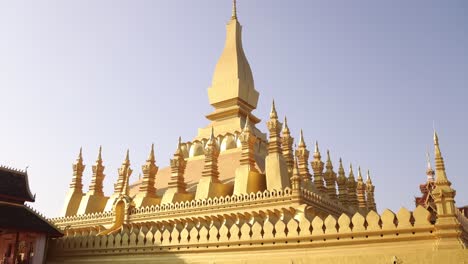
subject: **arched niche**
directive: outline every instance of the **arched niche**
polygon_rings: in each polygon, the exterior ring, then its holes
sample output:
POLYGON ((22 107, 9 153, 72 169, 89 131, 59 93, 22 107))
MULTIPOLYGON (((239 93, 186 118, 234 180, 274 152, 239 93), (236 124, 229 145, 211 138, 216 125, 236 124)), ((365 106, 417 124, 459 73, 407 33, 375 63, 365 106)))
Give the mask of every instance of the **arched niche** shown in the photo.
POLYGON ((221 143, 220 150, 220 151, 224 151, 230 149, 237 148, 237 146, 236 139, 234 135, 228 133, 224 138, 221 143))
POLYGON ((194 157, 199 156, 204 154, 203 145, 203 143, 199 141, 194 141, 190 148, 189 155, 189 157, 194 157))

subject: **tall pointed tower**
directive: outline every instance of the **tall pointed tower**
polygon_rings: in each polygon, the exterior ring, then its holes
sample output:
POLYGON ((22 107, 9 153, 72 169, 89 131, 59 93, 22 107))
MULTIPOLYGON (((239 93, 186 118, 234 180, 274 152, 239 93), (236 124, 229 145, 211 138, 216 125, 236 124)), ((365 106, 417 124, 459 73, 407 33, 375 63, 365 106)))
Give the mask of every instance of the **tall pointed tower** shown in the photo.
POLYGON ((265 135, 255 128, 255 124, 259 123, 260 119, 255 116, 251 113, 257 106, 259 94, 255 87, 251 69, 243 49, 241 36, 242 28, 237 18, 236 5, 236 1, 233 1, 233 5, 232 16, 226 27, 226 37, 225 46, 215 68, 211 85, 208 89, 208 95, 210 104, 214 107, 214 111, 206 116, 211 122, 206 128, 199 129, 197 138, 209 138, 212 126, 218 134, 241 132, 248 116, 255 136, 262 139, 266 139, 265 135))

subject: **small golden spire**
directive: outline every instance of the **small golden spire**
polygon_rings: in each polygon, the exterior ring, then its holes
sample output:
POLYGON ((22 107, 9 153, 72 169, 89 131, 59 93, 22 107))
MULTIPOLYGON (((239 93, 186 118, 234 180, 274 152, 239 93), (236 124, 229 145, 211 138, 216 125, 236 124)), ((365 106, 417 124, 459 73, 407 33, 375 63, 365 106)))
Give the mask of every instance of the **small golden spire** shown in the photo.
POLYGON ((287 118, 285 115, 284 120, 282 132, 283 134, 290 133, 289 126, 288 128, 287 122, 287 118))
POLYGON ((345 207, 349 206, 348 198, 347 181, 344 168, 342 163, 342 159, 340 157, 339 161, 338 178, 337 176, 336 180, 338 187, 338 199, 345 207))
POLYGON ((372 181, 370 176, 370 172, 371 171, 367 170, 367 178, 366 182, 367 184, 372 185, 372 181))
POLYGON ((299 171, 298 165, 298 161, 297 157, 295 157, 293 167, 291 181, 293 191, 294 190, 300 190, 301 186, 301 177, 299 171))
POLYGON ((216 139, 216 138, 214 134, 214 128, 212 125, 211 133, 209 138, 207 142, 206 143, 206 147, 210 144, 214 144, 216 139))
POLYGON ((102 147, 100 144, 99 148, 97 160, 96 162, 98 163, 102 163, 102 147))
POLYGON ((237 11, 236 0, 233 0, 232 15, 232 17, 230 17, 234 20, 237 19, 237 11))
POLYGON ((319 159, 321 158, 321 155, 319 149, 318 141, 315 142, 314 158, 319 159))
POLYGON ((303 131, 301 128, 300 132, 300 136, 299 143, 298 147, 301 148, 305 148, 306 146, 303 135, 303 131))
POLYGON ((150 154, 149 155, 147 161, 151 162, 155 162, 154 146, 154 142, 151 146, 150 154))
POLYGON ((339 172, 343 172, 344 175, 344 168, 342 162, 342 158, 340 158, 339 161, 339 172))
POLYGON ((177 148, 175 153, 177 154, 182 153, 181 145, 182 146, 181 136, 179 136, 178 139, 178 143, 177 148))
POLYGON ((350 162, 350 167, 349 178, 353 179, 354 181, 354 176, 353 167, 351 163, 350 162))
POLYGON ((273 98, 272 105, 270 115, 270 119, 276 119, 278 118, 276 109, 275 104, 275 102, 273 98))
POLYGON ((80 147, 80 149, 78 157, 78 161, 82 161, 81 162, 83 161, 82 154, 82 147, 80 147))
POLYGON ((127 165, 128 164, 129 165, 130 164, 129 155, 129 149, 127 149, 126 156, 123 164, 127 165))
POLYGON ((327 163, 331 163, 330 153, 328 149, 327 152, 327 163))

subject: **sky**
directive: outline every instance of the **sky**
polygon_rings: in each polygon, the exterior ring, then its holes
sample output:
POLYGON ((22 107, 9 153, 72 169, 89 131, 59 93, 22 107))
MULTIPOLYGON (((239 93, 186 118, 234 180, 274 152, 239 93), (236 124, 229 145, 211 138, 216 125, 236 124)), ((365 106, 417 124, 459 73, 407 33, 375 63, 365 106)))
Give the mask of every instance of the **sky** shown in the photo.
MULTIPOLYGON (((210 123, 204 116, 212 111, 207 95, 215 65, 224 47, 225 26, 231 16, 231 0, 167 1, 83 0, 79 1, 45 0, 0 1, 0 164, 28 169, 31 191, 37 195, 33 207, 49 217, 59 216, 72 175, 72 167, 81 146, 86 167, 83 182, 86 192, 98 149, 102 144, 106 178, 104 182, 106 195, 110 195, 127 147, 134 171, 131 180, 136 180, 153 142, 158 166, 166 167, 176 147, 178 135, 188 142, 197 135, 197 129, 210 123)), ((413 1, 337 0, 310 1, 238 0, 238 18, 243 27, 243 46, 253 72, 256 88, 261 94, 254 114, 263 120, 258 127, 264 132, 273 97, 280 116, 287 115, 289 127, 297 138, 302 127, 309 150, 313 150, 313 141, 318 140, 323 156, 328 148, 336 169, 338 159, 371 172, 378 209, 381 213, 386 207, 396 212, 401 206, 414 209, 414 197, 419 194, 419 185, 426 180, 426 152, 433 154, 433 125, 437 129, 449 179, 456 190, 456 206, 468 205, 466 154, 468 147, 468 2, 463 0, 441 1, 417 0, 413 1)))

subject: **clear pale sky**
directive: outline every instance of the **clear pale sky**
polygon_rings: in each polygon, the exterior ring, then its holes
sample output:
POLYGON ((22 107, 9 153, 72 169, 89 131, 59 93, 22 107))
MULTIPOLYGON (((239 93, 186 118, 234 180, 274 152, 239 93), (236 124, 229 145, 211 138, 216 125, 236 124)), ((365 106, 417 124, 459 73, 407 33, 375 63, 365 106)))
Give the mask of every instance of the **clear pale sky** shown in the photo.
MULTIPOLYGON (((110 195, 126 150, 129 147, 133 170, 132 181, 136 179, 148 154, 151 143, 155 143, 157 164, 161 167, 166 166, 175 149, 179 134, 186 142, 196 137, 197 129, 209 123, 204 116, 212 111, 207 96, 214 68, 224 46, 225 26, 231 14, 231 0, 163 1, 84 0, 78 1, 12 1, 0 0, 0 112, 1 120, 0 163, 21 168, 29 166, 30 186, 37 199, 33 206, 50 217, 60 213, 72 173, 71 167, 82 145, 86 166, 84 184, 87 190, 99 145, 103 146, 106 194, 110 195)), ((414 208, 414 197, 419 194, 419 184, 425 181, 426 151, 433 153, 432 129, 435 121, 449 178, 457 192, 457 206, 468 205, 467 163, 468 135, 468 2, 463 0, 443 1, 346 1, 266 1, 239 0, 238 16, 243 28, 244 48, 252 69, 260 100, 255 114, 262 119, 260 127, 263 131, 273 97, 280 116, 287 114, 290 128, 297 137, 302 127, 310 151, 318 139, 323 155, 329 148, 336 168, 339 156, 345 163, 370 169, 376 189, 378 211, 389 208, 395 211, 401 207, 414 208)))

